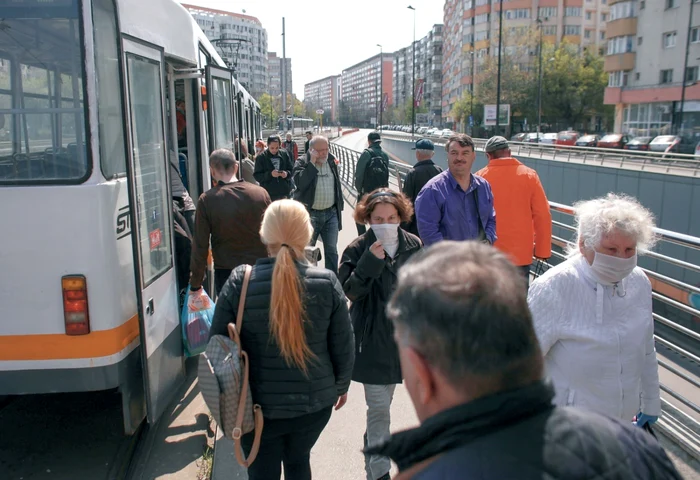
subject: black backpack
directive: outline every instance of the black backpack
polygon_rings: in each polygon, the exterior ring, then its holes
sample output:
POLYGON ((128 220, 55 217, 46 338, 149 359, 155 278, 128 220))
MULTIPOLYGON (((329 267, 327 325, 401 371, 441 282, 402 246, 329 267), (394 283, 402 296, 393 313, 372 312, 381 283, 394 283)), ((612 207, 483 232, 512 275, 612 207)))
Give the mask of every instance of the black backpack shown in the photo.
POLYGON ((368 193, 379 188, 383 188, 388 187, 389 173, 388 164, 381 155, 370 149, 365 150, 370 153, 371 157, 365 169, 362 187, 363 193, 368 193))

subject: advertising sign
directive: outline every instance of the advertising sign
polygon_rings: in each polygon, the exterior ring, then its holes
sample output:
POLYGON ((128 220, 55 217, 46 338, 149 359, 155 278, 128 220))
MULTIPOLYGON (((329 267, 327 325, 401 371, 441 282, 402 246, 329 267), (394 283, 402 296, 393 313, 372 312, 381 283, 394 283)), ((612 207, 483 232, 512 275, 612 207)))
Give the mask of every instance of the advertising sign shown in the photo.
MULTIPOLYGON (((484 105, 484 126, 495 126, 497 122, 496 121, 496 105, 484 105)), ((510 104, 500 104, 499 125, 504 126, 509 125, 510 117, 510 104)))

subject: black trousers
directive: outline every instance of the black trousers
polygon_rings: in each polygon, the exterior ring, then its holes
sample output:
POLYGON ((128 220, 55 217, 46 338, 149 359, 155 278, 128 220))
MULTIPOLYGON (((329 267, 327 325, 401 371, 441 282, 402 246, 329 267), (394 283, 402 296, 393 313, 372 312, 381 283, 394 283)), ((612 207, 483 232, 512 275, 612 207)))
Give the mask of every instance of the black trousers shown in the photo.
MULTIPOLYGON (((252 465, 248 469, 248 480, 280 480, 283 464, 285 480, 311 480, 310 452, 331 417, 332 405, 318 412, 289 419, 265 419, 259 453, 252 465)), ((252 432, 243 436, 241 440, 244 452, 247 456, 253 444, 254 433, 252 432)))
POLYGON ((214 273, 215 291, 218 298, 221 290, 228 279, 232 271, 232 269, 219 268, 215 268, 214 273))

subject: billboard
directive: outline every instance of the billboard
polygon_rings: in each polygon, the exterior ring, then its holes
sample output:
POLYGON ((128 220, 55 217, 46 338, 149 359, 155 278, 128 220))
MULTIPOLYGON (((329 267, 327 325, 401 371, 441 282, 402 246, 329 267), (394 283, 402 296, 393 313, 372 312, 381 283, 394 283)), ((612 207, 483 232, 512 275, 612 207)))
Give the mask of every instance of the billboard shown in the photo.
MULTIPOLYGON (((496 121, 496 105, 484 105, 484 126, 495 126, 497 122, 496 121)), ((500 106, 499 125, 504 126, 509 125, 510 119, 510 104, 501 104, 500 106)))
POLYGON ((382 106, 382 112, 388 111, 387 110, 389 100, 389 96, 388 93, 384 93, 383 95, 382 106))
POLYGON ((423 79, 418 79, 418 85, 416 86, 415 99, 415 107, 419 107, 422 101, 424 93, 424 88, 425 80, 423 79))

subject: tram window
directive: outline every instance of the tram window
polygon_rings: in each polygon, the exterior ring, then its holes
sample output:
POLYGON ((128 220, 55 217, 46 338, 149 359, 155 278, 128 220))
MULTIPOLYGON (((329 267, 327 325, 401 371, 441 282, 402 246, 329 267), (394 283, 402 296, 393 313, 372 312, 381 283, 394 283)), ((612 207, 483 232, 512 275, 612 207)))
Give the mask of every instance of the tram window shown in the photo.
POLYGON ((93 17, 95 41, 95 56, 97 79, 97 101, 98 105, 100 160, 102 171, 105 177, 109 179, 125 175, 126 169, 126 158, 124 137, 122 95, 119 70, 119 58, 117 44, 116 14, 113 0, 93 0, 93 17))
POLYGON ((77 1, 61 3, 61 8, 25 5, 20 8, 7 8, 0 23, 0 118, 0 169, 0 183, 32 183, 46 181, 74 181, 87 177, 88 163, 84 109, 79 7, 77 1))
POLYGON ((127 68, 131 110, 130 114, 134 151, 134 164, 135 186, 137 193, 137 210, 141 250, 143 283, 146 287, 171 266, 172 259, 170 216, 171 201, 168 197, 166 169, 166 157, 163 122, 161 71, 160 63, 132 55, 127 55, 127 68))
POLYGON ((228 148, 233 149, 232 123, 231 96, 230 82, 216 78, 212 78, 212 89, 211 100, 213 104, 215 139, 215 148, 228 148))

